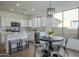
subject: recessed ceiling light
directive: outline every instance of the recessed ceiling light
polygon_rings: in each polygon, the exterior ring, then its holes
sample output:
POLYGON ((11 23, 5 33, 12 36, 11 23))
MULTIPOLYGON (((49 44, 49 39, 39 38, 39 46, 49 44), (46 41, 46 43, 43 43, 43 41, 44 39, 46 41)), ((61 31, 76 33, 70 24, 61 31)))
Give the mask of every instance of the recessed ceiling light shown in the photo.
POLYGON ((16 6, 19 7, 21 5, 18 3, 16 3, 16 6))
POLYGON ((34 9, 31 10, 34 11, 34 9))
POLYGON ((15 10, 11 8, 10 11, 14 11, 15 10))

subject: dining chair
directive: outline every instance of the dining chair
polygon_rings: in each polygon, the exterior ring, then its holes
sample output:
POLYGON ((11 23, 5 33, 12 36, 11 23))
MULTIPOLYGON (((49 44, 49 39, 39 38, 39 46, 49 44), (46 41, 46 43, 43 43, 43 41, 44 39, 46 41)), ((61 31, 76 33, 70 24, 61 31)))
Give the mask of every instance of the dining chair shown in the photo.
POLYGON ((50 49, 53 53, 53 57, 62 57, 60 54, 60 49, 63 44, 64 40, 57 42, 53 42, 51 46, 51 43, 49 46, 49 51, 50 49))
POLYGON ((67 48, 68 42, 68 38, 65 38, 64 43, 64 45, 62 46, 64 50, 65 55, 64 56, 67 54, 67 57, 69 57, 69 54, 67 48))
MULTIPOLYGON (((66 53, 68 58, 69 56, 69 52, 68 54, 67 48, 68 38, 64 38, 64 40, 59 43, 55 43, 57 42, 53 43, 53 51, 57 51, 57 53, 55 54, 58 54, 58 57, 63 57, 66 56, 66 53), (62 55, 60 55, 60 49, 63 48, 64 50, 64 54, 62 55), (63 56, 63 55, 64 55, 65 56, 63 56)), ((56 56, 56 55, 55 55, 55 56, 56 56)))

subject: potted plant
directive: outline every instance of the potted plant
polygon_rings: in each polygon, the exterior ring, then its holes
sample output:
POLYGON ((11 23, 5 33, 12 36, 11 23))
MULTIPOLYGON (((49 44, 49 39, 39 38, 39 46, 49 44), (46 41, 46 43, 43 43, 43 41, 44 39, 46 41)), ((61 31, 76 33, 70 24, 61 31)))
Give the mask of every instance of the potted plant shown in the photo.
POLYGON ((49 30, 48 33, 48 37, 53 37, 51 36, 55 33, 54 32, 53 30, 49 30))

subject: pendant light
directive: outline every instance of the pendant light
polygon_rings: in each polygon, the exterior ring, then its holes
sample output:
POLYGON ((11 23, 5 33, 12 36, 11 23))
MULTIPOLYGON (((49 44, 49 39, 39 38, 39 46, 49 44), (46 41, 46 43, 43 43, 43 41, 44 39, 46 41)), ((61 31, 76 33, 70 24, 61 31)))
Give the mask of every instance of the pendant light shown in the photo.
POLYGON ((50 3, 50 8, 47 8, 47 17, 53 17, 53 15, 55 12, 55 8, 52 8, 51 5, 51 0, 50 3))

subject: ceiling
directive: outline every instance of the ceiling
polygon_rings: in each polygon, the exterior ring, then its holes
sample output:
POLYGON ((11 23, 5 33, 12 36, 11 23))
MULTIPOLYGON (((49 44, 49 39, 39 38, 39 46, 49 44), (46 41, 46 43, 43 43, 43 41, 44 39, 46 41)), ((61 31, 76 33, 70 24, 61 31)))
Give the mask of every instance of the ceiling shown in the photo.
MULTIPOLYGON (((37 16, 46 15, 47 13, 47 8, 51 7, 50 6, 50 3, 49 1, 0 1, 0 10, 8 11, 11 12, 16 13, 27 15, 33 15, 37 16), (16 3, 19 3, 20 5, 18 8, 16 5, 16 3), (10 11, 11 8, 15 9, 13 10, 15 11, 10 11), (24 11, 26 11, 26 13, 24 14, 24 11), (34 9, 34 11, 31 10, 34 9)), ((79 1, 52 1, 51 3, 53 4, 51 4, 53 9, 54 8, 57 10, 54 12, 60 12, 64 10, 75 8, 79 6, 79 1)))

